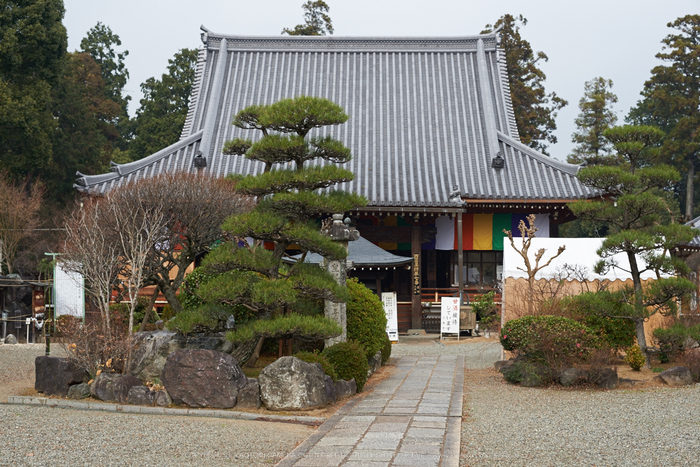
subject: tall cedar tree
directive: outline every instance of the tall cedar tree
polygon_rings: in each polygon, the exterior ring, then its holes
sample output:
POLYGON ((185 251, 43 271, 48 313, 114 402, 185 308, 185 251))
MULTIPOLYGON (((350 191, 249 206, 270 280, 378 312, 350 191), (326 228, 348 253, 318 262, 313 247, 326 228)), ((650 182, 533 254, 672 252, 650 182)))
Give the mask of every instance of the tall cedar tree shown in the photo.
POLYGON ((161 79, 150 78, 140 86, 144 96, 134 121, 134 138, 129 145, 129 154, 130 160, 137 160, 154 153, 178 141, 187 115, 189 99, 194 82, 197 59, 197 50, 182 49, 169 61, 168 72, 162 75, 161 79))
POLYGON ((645 84, 642 94, 643 98, 631 111, 627 119, 631 123, 651 125, 657 126, 667 133, 661 149, 664 159, 685 174, 685 187, 680 187, 679 191, 685 192, 684 211, 687 220, 695 216, 694 207, 695 200, 694 179, 700 159, 700 15, 695 14, 679 18, 667 26, 679 32, 669 35, 661 41, 663 45, 662 51, 655 56, 666 63, 652 69, 652 76, 645 84))
POLYGON ((309 36, 320 36, 328 34, 332 35, 334 31, 330 17, 328 16, 329 8, 325 1, 321 0, 312 1, 310 0, 301 6, 304 12, 305 23, 294 27, 294 29, 284 28, 281 34, 309 36))
POLYGON ((608 129, 603 134, 613 145, 621 162, 614 166, 593 166, 582 169, 578 175, 583 184, 601 190, 601 197, 592 201, 583 200, 568 204, 570 208, 578 218, 606 222, 611 231, 597 252, 601 259, 596 266, 596 272, 603 273, 611 268, 620 268, 612 259, 613 255, 620 253, 625 254, 629 262, 633 286, 615 295, 620 301, 632 305, 630 314, 617 317, 631 319, 635 324, 636 334, 639 346, 647 355, 647 366, 650 362, 644 330, 644 322, 655 313, 671 314, 676 312, 675 300, 693 290, 693 283, 680 277, 661 277, 662 274, 683 274, 689 269, 681 259, 668 255, 676 246, 691 241, 695 236, 694 229, 664 218, 671 209, 662 192, 680 178, 678 171, 667 165, 655 163, 659 153, 658 146, 664 134, 657 128, 646 126, 622 126, 608 129), (640 276, 648 270, 656 273, 657 280, 643 284, 640 276))
POLYGON ((58 85, 53 88, 53 106, 55 121, 58 126, 53 135, 52 143, 54 148, 52 160, 42 172, 48 192, 51 196, 50 205, 65 204, 76 195, 73 185, 77 171, 88 173, 101 173, 108 170, 112 144, 109 139, 113 126, 110 121, 118 116, 121 111, 118 103, 106 97, 105 87, 99 66, 89 54, 75 52, 67 55, 64 74, 58 85))
POLYGON ((296 309, 301 302, 323 300, 345 300, 347 291, 338 285, 330 274, 318 267, 302 262, 308 250, 333 259, 346 257, 346 251, 321 233, 315 219, 331 213, 342 213, 367 202, 364 198, 353 194, 325 189, 353 179, 353 173, 337 166, 352 159, 349 149, 330 136, 321 136, 312 130, 346 122, 348 118, 341 107, 324 98, 301 96, 264 106, 254 105, 243 109, 235 117, 233 123, 238 128, 261 131, 262 137, 256 141, 238 139, 227 142, 225 149, 226 154, 236 154, 265 164, 265 170, 261 175, 243 177, 238 181, 237 190, 259 199, 253 212, 231 216, 222 227, 235 240, 223 244, 211 252, 204 260, 204 269, 219 274, 201 286, 200 293, 208 302, 245 306, 262 316, 285 308, 296 309), (303 252, 301 260, 289 263, 282 261, 292 244, 303 252), (253 238, 252 244, 238 245, 247 238, 253 238), (263 242, 271 244, 272 250, 265 249, 263 242))
POLYGON ((489 33, 501 27, 502 46, 505 52, 506 65, 508 73, 511 96, 516 122, 521 141, 525 144, 546 154, 547 142, 556 144, 557 138, 552 134, 557 129, 555 119, 558 111, 569 103, 565 100, 560 98, 554 92, 547 94, 544 88, 545 74, 537 65, 540 60, 548 61, 547 55, 541 51, 534 53, 528 41, 522 38, 520 34, 520 25, 525 26, 528 20, 521 15, 515 17, 509 14, 505 14, 493 25, 487 25, 483 33, 489 33))
POLYGON ((67 45, 67 34, 62 22, 65 11, 62 0, 50 0, 35 2, 7 0, 3 2, 0 12, 0 142, 0 165, 14 180, 23 180, 27 175, 35 176, 50 162, 52 153, 51 136, 56 126, 51 110, 51 88, 60 79, 67 45))
POLYGON ((114 48, 122 45, 120 37, 112 31, 110 27, 99 22, 89 30, 86 37, 82 39, 80 44, 81 52, 88 53, 97 63, 100 67, 103 80, 105 84, 105 97, 117 103, 121 109, 117 116, 106 121, 111 123, 113 131, 110 135, 110 141, 121 150, 126 150, 132 132, 130 119, 127 112, 127 108, 132 96, 124 95, 124 89, 129 77, 129 73, 124 62, 129 53, 126 49, 120 53, 114 48))
POLYGON ((605 130, 615 125, 617 118, 611 106, 619 100, 611 90, 614 83, 610 80, 599 77, 585 83, 584 95, 579 102, 580 113, 575 120, 577 130, 572 136, 572 142, 578 143, 568 158, 568 162, 578 164, 585 162, 589 165, 597 165, 601 164, 610 165, 617 163, 614 158, 609 157, 612 153, 612 146, 602 134, 605 130))

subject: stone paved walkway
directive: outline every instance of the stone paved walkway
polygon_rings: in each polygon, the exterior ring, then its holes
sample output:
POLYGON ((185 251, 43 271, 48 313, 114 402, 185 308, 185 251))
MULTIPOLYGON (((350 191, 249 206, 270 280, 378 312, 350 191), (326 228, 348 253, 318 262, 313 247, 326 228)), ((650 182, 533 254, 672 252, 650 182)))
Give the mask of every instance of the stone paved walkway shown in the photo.
POLYGON ((283 467, 379 466, 404 466, 437 467, 458 466, 459 460, 464 372, 464 356, 416 357, 404 356, 397 362, 394 373, 376 386, 364 399, 356 399, 349 402, 330 418, 312 435, 277 465, 283 467))

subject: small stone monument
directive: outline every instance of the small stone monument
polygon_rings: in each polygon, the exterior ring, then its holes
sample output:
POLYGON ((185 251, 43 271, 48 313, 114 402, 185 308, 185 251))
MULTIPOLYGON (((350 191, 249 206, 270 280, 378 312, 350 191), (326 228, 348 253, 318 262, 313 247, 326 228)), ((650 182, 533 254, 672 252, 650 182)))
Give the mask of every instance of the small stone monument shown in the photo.
MULTIPOLYGON (((323 232, 334 241, 339 242, 347 252, 349 241, 354 241, 358 239, 360 235, 359 231, 349 226, 349 219, 344 223, 342 214, 332 214, 332 224, 323 227, 323 232)), ((327 300, 325 301, 324 312, 325 316, 339 323, 343 331, 341 335, 334 338, 326 339, 325 344, 327 348, 339 342, 344 342, 347 340, 346 319, 346 302, 334 302, 327 300)), ((347 261, 347 257, 337 260, 331 260, 325 259, 321 264, 336 280, 342 286, 346 286, 347 272, 353 265, 347 261)))

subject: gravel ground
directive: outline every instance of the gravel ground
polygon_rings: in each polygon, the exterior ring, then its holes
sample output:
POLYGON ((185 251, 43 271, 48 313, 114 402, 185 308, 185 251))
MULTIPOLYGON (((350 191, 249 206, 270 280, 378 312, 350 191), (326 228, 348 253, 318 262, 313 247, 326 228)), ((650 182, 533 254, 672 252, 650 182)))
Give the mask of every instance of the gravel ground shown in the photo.
MULTIPOLYGON (((151 415, 121 414, 27 406, 0 404, 0 466, 11 465, 51 466, 74 465, 120 465, 159 466, 222 465, 247 466, 272 465, 287 454, 315 430, 311 427, 297 424, 151 415)), ((7 395, 18 395, 34 385, 34 358, 44 354, 44 345, 25 345, 0 345, 0 402, 7 402, 7 395)), ((61 349, 52 347, 52 355, 58 354, 61 349)))
POLYGON ((522 388, 505 383, 500 374, 491 370, 465 371, 465 414, 462 425, 462 450, 460 466, 504 465, 513 466, 556 466, 560 465, 621 466, 679 466, 700 464, 700 384, 678 389, 615 390, 611 391, 522 388))

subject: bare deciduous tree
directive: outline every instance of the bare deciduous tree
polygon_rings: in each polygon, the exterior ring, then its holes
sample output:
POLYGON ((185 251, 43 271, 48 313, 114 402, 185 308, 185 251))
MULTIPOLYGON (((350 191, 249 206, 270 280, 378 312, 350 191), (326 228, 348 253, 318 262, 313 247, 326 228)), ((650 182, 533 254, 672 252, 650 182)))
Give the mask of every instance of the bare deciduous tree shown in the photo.
POLYGON ((92 199, 86 198, 73 212, 64 225, 66 237, 63 250, 68 268, 81 273, 85 280, 86 292, 96 308, 100 311, 102 332, 107 336, 111 338, 111 323, 109 309, 111 294, 122 268, 119 245, 114 237, 113 220, 105 206, 109 200, 102 198, 92 199))
POLYGON ((528 254, 532 239, 538 229, 534 226, 536 217, 533 213, 527 216, 528 226, 522 219, 519 223, 518 228, 521 234, 522 240, 522 244, 520 248, 516 247, 511 230, 502 230, 507 235, 513 249, 518 252, 523 259, 525 264, 525 269, 518 267, 517 269, 525 272, 528 277, 528 288, 526 300, 528 309, 528 314, 532 316, 535 306, 535 297, 536 275, 539 271, 549 266, 553 260, 562 254, 565 250, 565 246, 560 246, 556 254, 549 259, 545 264, 539 265, 546 251, 543 247, 535 253, 533 264, 528 254))
POLYGON ((204 175, 184 173, 174 173, 138 182, 139 189, 145 196, 160 200, 166 205, 169 214, 164 228, 162 241, 150 253, 146 267, 145 284, 150 285, 157 285, 176 314, 183 309, 176 294, 184 280, 186 269, 198 256, 207 252, 215 243, 223 238, 221 226, 229 215, 244 213, 251 210, 255 201, 250 197, 242 196, 235 191, 235 183, 231 180, 216 178, 204 175))
POLYGON ((13 273, 15 260, 22 242, 30 238, 39 222, 38 212, 40 208, 44 190, 39 182, 29 183, 29 179, 17 184, 11 182, 5 174, 0 173, 0 273, 4 262, 9 274, 13 273))

